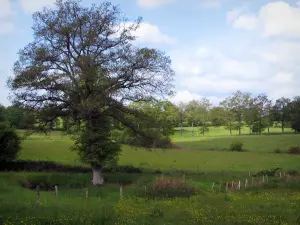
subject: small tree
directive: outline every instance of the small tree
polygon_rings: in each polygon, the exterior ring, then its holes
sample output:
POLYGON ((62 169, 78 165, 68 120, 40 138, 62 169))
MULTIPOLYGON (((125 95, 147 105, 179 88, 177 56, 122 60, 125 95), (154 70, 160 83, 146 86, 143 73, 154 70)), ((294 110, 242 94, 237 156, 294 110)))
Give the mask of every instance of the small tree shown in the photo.
POLYGON ((272 110, 274 117, 276 120, 281 122, 281 125, 282 133, 284 133, 284 129, 286 125, 290 120, 291 116, 290 110, 290 104, 291 100, 289 98, 285 98, 283 97, 281 98, 276 100, 274 107, 273 105, 273 110, 272 110))
POLYGON ((21 139, 15 131, 16 130, 10 129, 12 128, 7 128, 5 124, 4 123, 0 123, 0 163, 3 162, 7 162, 12 161, 16 159, 21 148, 20 146, 21 142, 21 139))
POLYGON ((291 104, 291 123, 292 129, 296 131, 296 132, 300 132, 300 97, 295 97, 291 104))

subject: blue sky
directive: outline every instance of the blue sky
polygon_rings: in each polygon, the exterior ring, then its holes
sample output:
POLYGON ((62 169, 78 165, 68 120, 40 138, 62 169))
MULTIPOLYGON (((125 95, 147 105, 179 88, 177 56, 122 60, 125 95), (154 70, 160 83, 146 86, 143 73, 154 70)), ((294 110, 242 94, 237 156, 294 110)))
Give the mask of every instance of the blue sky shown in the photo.
MULTIPOLYGON (((136 33, 138 45, 155 47, 165 51, 171 57, 173 67, 176 73, 176 95, 171 99, 174 103, 207 97, 215 104, 236 90, 248 91, 254 94, 267 93, 273 100, 282 96, 292 97, 300 94, 300 2, 294 1, 240 0, 126 0, 110 0, 114 4, 118 4, 126 16, 133 20, 140 16, 144 17, 140 28, 136 33)), ((52 7, 52 0, 0 0, 0 104, 9 105, 8 95, 9 91, 6 85, 7 78, 12 75, 12 67, 17 58, 17 52, 32 40, 32 13, 44 6, 52 7)), ((83 4, 99 3, 99 0, 82 0, 83 4)))

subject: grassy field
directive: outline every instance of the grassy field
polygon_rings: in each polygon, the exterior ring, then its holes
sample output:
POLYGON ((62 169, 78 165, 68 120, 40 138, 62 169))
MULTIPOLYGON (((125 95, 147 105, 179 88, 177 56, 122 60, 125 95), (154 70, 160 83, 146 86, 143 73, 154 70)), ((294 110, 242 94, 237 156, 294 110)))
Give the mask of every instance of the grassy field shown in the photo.
MULTIPOLYGON (((180 170, 186 170, 217 171, 228 170, 229 167, 234 168, 239 171, 258 170, 266 169, 279 166, 288 169, 300 169, 300 157, 287 154, 271 154, 262 147, 272 150, 281 144, 288 146, 290 142, 289 138, 292 137, 293 144, 300 143, 300 135, 279 135, 274 138, 274 136, 253 136, 210 138, 203 140, 199 137, 185 138, 184 141, 178 138, 174 138, 175 143, 186 147, 195 148, 191 150, 178 149, 166 150, 155 149, 151 152, 142 149, 138 149, 127 146, 123 146, 123 151, 120 157, 120 164, 147 167, 154 169, 169 170, 175 169, 180 170), (241 139, 245 140, 245 146, 247 149, 247 143, 251 146, 260 146, 257 140, 261 140, 262 148, 254 152, 235 152, 223 151, 199 150, 201 147, 197 148, 197 143, 205 144, 203 142, 207 143, 207 149, 211 149, 215 144, 217 150, 219 146, 224 146, 228 148, 232 141, 241 139), (227 143, 223 145, 218 142, 227 143), (260 154, 255 153, 260 152, 260 154)), ((34 135, 23 142, 23 148, 20 155, 20 159, 28 160, 29 159, 33 160, 54 161, 63 164, 80 165, 77 154, 69 149, 72 144, 72 140, 65 136, 63 136, 58 132, 53 132, 50 136, 34 135)))
MULTIPOLYGON (((119 164, 124 165, 133 165, 147 169, 144 173, 134 174, 110 173, 105 174, 106 184, 102 187, 92 187, 91 182, 91 173, 60 173, 0 172, 0 224, 229 224, 271 224, 300 224, 300 181, 297 176, 288 180, 278 177, 269 177, 268 183, 261 185, 262 177, 253 177, 248 174, 249 169, 252 175, 257 172, 277 167, 282 167, 283 171, 294 170, 300 171, 300 156, 285 154, 275 154, 272 150, 279 148, 284 151, 291 146, 300 144, 300 136, 292 133, 280 135, 280 129, 274 129, 271 135, 255 135, 229 136, 227 131, 222 128, 211 128, 209 134, 204 136, 191 136, 190 128, 187 128, 182 137, 176 132, 172 141, 183 149, 170 149, 166 150, 156 149, 150 152, 143 149, 135 149, 124 145, 119 164), (180 170, 186 171, 186 181, 197 189, 197 194, 190 198, 160 199, 149 199, 144 196, 145 188, 150 186, 161 175, 156 173, 157 168, 165 172, 165 177, 182 177, 180 170), (25 188, 21 185, 23 181, 37 181, 47 184, 52 187, 57 184, 59 188, 58 197, 55 197, 54 191, 41 191, 39 204, 35 203, 36 191, 25 188), (232 141, 242 141, 247 152, 231 152, 227 150, 232 141), (224 192, 224 182, 241 181, 241 190, 224 192), (119 180, 126 180, 131 184, 124 187, 124 199, 120 200, 119 180), (85 198, 85 188, 88 188, 88 199, 85 198), (246 178, 249 182, 249 187, 244 187, 246 178), (220 181, 223 189, 219 189, 220 181), (254 187, 250 184, 253 179, 254 187)), ((75 165, 81 165, 75 152, 69 150, 73 140, 54 131, 50 136, 33 135, 23 141, 20 159, 53 161, 60 164, 75 165)))
POLYGON ((281 134, 281 128, 271 128, 269 135, 266 130, 262 135, 249 135, 244 131, 248 128, 243 128, 242 135, 238 135, 237 131, 232 132, 234 133, 230 137, 229 131, 224 129, 223 127, 217 127, 219 128, 211 127, 209 129, 210 131, 203 136, 203 135, 197 133, 195 128, 194 136, 192 136, 192 127, 187 127, 189 128, 185 128, 182 136, 180 135, 179 128, 177 128, 174 136, 173 137, 173 142, 179 146, 184 147, 182 148, 209 150, 227 150, 232 142, 243 142, 245 150, 253 152, 272 152, 277 149, 279 149, 284 152, 289 148, 293 146, 300 146, 300 135, 295 133, 290 129, 285 129, 285 133, 281 134))

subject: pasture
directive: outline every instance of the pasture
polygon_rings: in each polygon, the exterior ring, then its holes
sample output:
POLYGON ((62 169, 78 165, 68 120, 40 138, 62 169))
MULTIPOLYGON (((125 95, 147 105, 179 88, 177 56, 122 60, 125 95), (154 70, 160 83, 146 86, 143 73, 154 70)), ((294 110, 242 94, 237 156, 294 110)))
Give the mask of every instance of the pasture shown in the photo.
MULTIPOLYGON (((33 172, 0 172, 0 224, 242 224, 300 224, 300 182, 297 175, 293 177, 285 176, 279 177, 279 172, 274 176, 268 177, 268 182, 262 183, 262 176, 252 176, 258 172, 278 167, 282 168, 282 173, 293 170, 300 171, 300 156, 283 153, 277 154, 272 152, 279 147, 283 152, 293 145, 300 145, 300 136, 292 133, 279 134, 280 129, 274 129, 271 134, 253 135, 229 136, 227 131, 221 128, 211 128, 209 133, 204 136, 192 136, 188 127, 181 138, 177 131, 173 138, 173 143, 181 148, 174 149, 155 149, 151 151, 124 146, 119 161, 120 165, 130 165, 141 168, 142 173, 105 173, 106 183, 103 187, 92 187, 91 182, 91 173, 33 172), (156 199, 145 197, 146 188, 150 188, 152 183, 159 177, 173 177, 181 179, 184 172, 187 183, 196 188, 196 194, 189 198, 184 197, 156 199), (40 201, 36 205, 36 191, 23 187, 26 182, 47 184, 50 188, 58 184, 58 196, 51 190, 40 192, 40 201), (242 141, 247 152, 232 152, 228 150, 229 146, 234 141, 242 141), (225 190, 224 182, 241 182, 241 190, 225 190), (120 180, 126 183, 123 188, 124 199, 120 201, 120 180), (246 178, 249 183, 245 189, 246 178), (88 188, 88 196, 86 199, 86 188, 88 188)), ((35 134, 23 141, 21 153, 19 158, 23 160, 51 161, 64 165, 89 167, 78 161, 77 153, 69 150, 73 140, 57 132, 53 132, 48 136, 35 134)))

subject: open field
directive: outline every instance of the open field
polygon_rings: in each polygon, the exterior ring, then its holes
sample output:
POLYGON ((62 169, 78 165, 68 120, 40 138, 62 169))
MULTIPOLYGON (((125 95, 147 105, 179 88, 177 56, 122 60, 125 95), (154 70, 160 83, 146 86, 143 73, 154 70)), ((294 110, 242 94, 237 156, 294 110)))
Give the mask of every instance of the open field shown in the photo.
MULTIPOLYGON (((208 149, 212 148, 213 144, 220 146, 224 146, 228 148, 232 141, 243 139, 245 140, 245 146, 247 149, 247 144, 252 145, 260 146, 257 139, 259 139, 266 143, 267 149, 273 150, 282 143, 286 147, 290 142, 289 138, 296 143, 300 143, 300 135, 278 135, 274 140, 274 136, 250 136, 219 138, 208 138, 203 141, 200 137, 187 138, 182 141, 178 138, 174 139, 175 143, 186 147, 195 148, 195 150, 184 150, 180 149, 170 150, 160 150, 156 149, 151 152, 126 146, 123 146, 123 151, 120 157, 120 165, 130 165, 148 167, 154 169, 171 170, 169 169, 188 170, 217 171, 228 170, 229 166, 239 171, 258 170, 266 169, 279 166, 288 169, 300 169, 300 157, 287 154, 272 154, 265 150, 252 152, 237 152, 201 150, 197 150, 197 143, 208 143, 208 149), (226 144, 222 145, 222 141, 226 144)), ((65 136, 63 136, 58 132, 54 132, 48 137, 38 135, 34 135, 23 142, 23 148, 20 155, 20 159, 29 160, 34 160, 53 161, 64 164, 74 165, 79 163, 77 154, 69 149, 72 144, 72 140, 65 136)))
MULTIPOLYGON (((218 134, 202 137, 189 137, 187 132, 180 138, 177 133, 173 138, 175 144, 182 146, 186 149, 175 149, 147 151, 124 146, 120 161, 120 165, 132 165, 146 169, 141 173, 135 174, 113 173, 105 173, 106 183, 103 187, 92 187, 91 182, 91 173, 68 173, 0 172, 0 224, 159 224, 264 224, 300 224, 300 178, 296 177, 289 180, 277 176, 268 178, 268 183, 261 184, 262 178, 249 176, 249 169, 252 175, 257 172, 277 167, 281 167, 284 171, 295 170, 300 171, 300 156, 295 155, 271 153, 276 148, 287 149, 289 146, 299 144, 299 135, 294 134, 276 135, 227 136, 218 134), (196 187, 197 194, 190 198, 160 199, 149 199, 144 196, 145 188, 150 186, 161 175, 154 170, 161 169, 165 173, 165 177, 182 177, 181 169, 186 172, 186 179, 188 183, 196 187), (42 182, 52 187, 57 184, 59 188, 58 197, 55 197, 54 191, 40 191, 40 203, 36 205, 36 192, 25 188, 21 186, 23 181, 42 182), (244 152, 214 151, 228 148, 231 142, 236 140, 243 141, 247 150, 255 149, 255 151, 244 152), (241 190, 224 192, 224 182, 241 181, 241 190), (124 199, 120 201, 119 186, 119 180, 126 181, 129 185, 124 186, 124 199), (85 188, 88 188, 88 199, 85 199, 85 188), (246 178, 249 182, 249 187, 244 188, 246 178), (219 184, 222 180, 222 187, 220 191, 219 184), (254 188, 251 183, 252 178, 255 186, 254 188), (215 182, 214 190, 210 189, 215 182)), ((69 150, 73 140, 56 132, 52 132, 50 136, 32 135, 22 143, 20 159, 53 161, 60 164, 75 165, 84 165, 79 163, 76 153, 69 150)))
POLYGON ((173 138, 173 142, 179 146, 186 148, 194 149, 211 150, 227 150, 232 142, 243 142, 245 150, 253 152, 272 152, 277 149, 279 149, 283 152, 287 151, 287 149, 293 146, 300 146, 300 135, 295 133, 290 129, 286 128, 284 134, 281 134, 281 128, 270 128, 270 134, 264 132, 260 135, 250 135, 245 132, 246 128, 243 129, 242 135, 238 135, 237 131, 234 131, 232 136, 229 135, 229 131, 221 127, 216 128, 214 127, 210 127, 208 132, 203 136, 198 134, 196 128, 195 131, 194 136, 192 136, 192 128, 190 127, 185 128, 182 137, 180 134, 178 127, 173 138))

